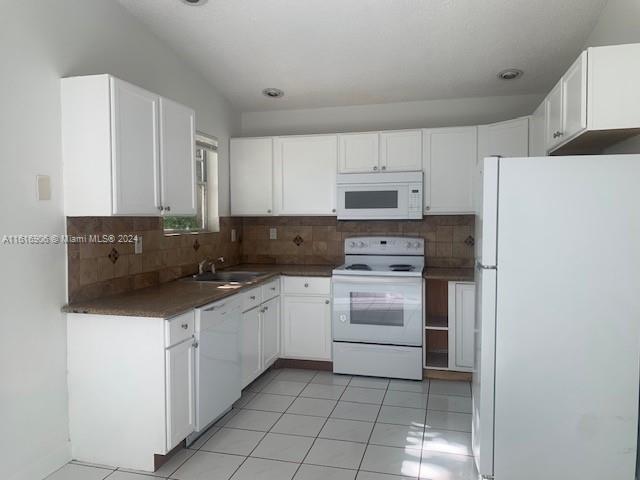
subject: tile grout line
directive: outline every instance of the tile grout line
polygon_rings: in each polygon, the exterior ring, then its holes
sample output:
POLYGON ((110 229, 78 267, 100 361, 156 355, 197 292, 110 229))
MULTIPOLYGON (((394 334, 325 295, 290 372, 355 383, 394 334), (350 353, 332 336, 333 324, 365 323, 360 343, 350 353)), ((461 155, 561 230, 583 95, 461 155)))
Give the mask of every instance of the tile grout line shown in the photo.
POLYGON ((372 435, 379 418, 382 407, 384 405, 384 401, 387 395, 391 381, 388 378, 387 383, 387 387, 384 394, 378 410, 378 412, 374 421, 372 429, 367 440, 366 447, 357 469, 356 477, 360 473, 363 462, 369 446, 372 435))

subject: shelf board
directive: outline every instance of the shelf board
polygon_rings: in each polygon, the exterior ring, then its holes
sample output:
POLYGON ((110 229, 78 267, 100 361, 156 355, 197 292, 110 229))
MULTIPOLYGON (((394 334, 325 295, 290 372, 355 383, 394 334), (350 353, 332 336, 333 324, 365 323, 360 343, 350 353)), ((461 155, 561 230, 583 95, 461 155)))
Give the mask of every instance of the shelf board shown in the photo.
POLYGON ((425 323, 426 327, 448 328, 448 316, 444 316, 432 315, 427 314, 425 323))
POLYGON ((448 327, 427 326, 426 326, 425 327, 426 330, 441 331, 448 331, 448 327))

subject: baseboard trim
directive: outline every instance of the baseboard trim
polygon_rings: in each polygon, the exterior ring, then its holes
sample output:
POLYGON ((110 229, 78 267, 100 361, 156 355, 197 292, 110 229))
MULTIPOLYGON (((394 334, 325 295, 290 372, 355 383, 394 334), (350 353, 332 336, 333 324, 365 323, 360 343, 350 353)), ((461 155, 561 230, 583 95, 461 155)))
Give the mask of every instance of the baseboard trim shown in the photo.
POLYGON ((285 368, 308 369, 326 371, 333 371, 333 362, 329 361, 303 360, 296 359, 278 358, 272 367, 276 369, 285 368))
POLYGON ((456 381, 472 381, 472 373, 468 372, 461 372, 444 370, 428 369, 423 369, 423 378, 456 381))
POLYGON ((10 476, 8 480, 41 480, 62 467, 72 459, 71 452, 71 445, 69 441, 65 443, 35 462, 31 462, 26 468, 10 476))

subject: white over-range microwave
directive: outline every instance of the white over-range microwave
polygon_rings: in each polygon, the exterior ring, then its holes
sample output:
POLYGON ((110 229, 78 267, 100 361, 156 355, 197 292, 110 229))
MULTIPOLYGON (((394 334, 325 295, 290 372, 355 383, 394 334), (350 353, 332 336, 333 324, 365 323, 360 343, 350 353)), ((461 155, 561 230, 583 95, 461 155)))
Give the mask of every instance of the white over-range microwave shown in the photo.
POLYGON ((412 172, 347 174, 337 174, 337 219, 342 220, 373 220, 422 219, 423 191, 423 174, 421 170, 412 172))

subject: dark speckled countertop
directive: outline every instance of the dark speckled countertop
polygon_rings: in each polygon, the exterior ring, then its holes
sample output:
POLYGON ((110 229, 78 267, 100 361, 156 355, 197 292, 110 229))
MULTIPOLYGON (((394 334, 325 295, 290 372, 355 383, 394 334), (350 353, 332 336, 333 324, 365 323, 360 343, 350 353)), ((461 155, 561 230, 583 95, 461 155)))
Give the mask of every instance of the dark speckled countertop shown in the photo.
POLYGON ((251 282, 247 282, 231 287, 220 284, 191 281, 181 279, 159 285, 108 297, 67 304, 62 309, 65 313, 75 313, 163 318, 169 318, 188 311, 193 308, 208 304, 255 286, 278 275, 299 276, 317 276, 330 277, 333 266, 327 265, 277 265, 244 264, 228 268, 233 271, 254 271, 264 273, 251 282))
MULTIPOLYGON (((68 304, 63 307, 63 312, 72 313, 131 316, 142 317, 169 318, 190 310, 222 299, 243 290, 249 289, 278 275, 297 276, 315 276, 330 277, 334 267, 330 265, 283 265, 261 264, 241 264, 227 269, 234 271, 252 271, 264 273, 253 281, 231 286, 213 283, 178 280, 159 285, 108 297, 68 304)), ((453 281, 474 281, 474 268, 428 268, 424 269, 423 278, 453 281)))

